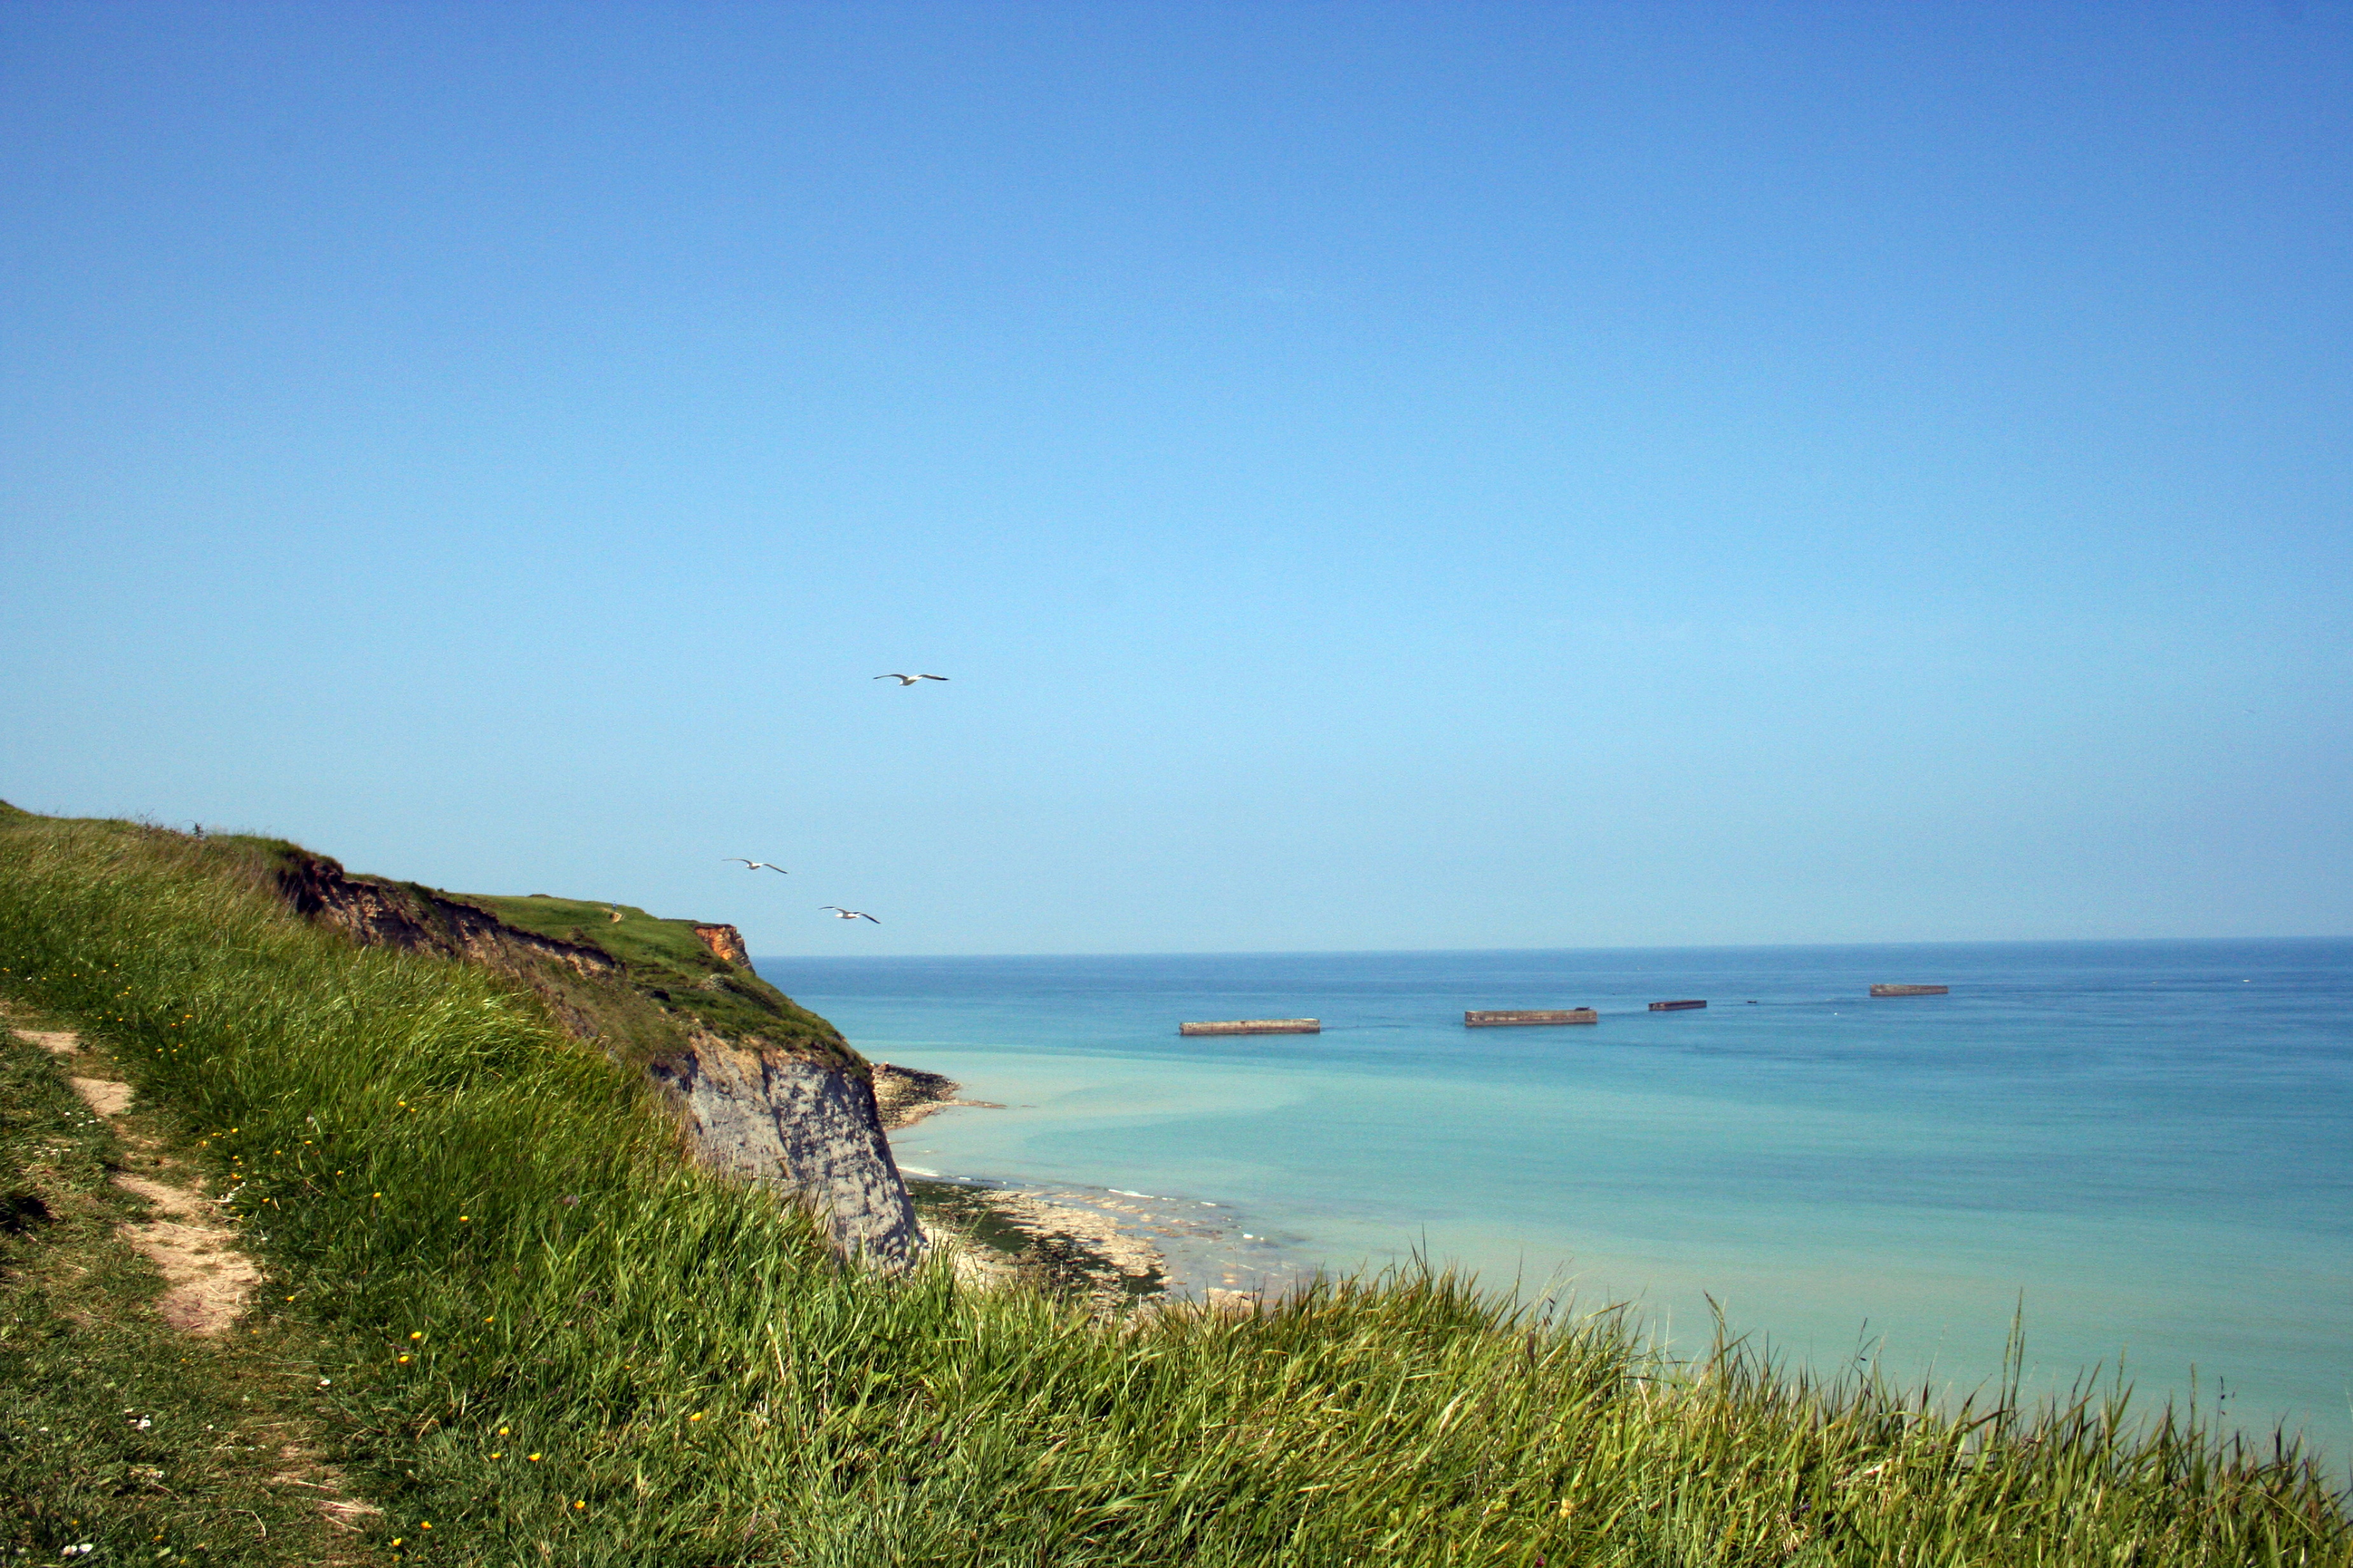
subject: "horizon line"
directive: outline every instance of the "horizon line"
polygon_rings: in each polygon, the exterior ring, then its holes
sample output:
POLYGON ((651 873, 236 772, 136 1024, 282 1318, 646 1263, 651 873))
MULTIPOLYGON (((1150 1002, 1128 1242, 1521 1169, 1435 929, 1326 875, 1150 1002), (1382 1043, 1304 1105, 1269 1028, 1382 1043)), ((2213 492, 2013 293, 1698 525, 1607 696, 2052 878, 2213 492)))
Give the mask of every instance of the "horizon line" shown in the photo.
POLYGON ((1936 947, 1989 947, 2326 942, 2353 942, 2353 932, 2246 936, 2182 936, 1935 939, 1823 942, 1612 944, 1586 946, 1243 949, 1189 949, 872 953, 752 952, 752 959, 884 962, 923 959, 1102 958, 1230 958, 1347 956, 1415 956, 1437 954, 1775 951, 1796 949, 1876 949, 1936 947))

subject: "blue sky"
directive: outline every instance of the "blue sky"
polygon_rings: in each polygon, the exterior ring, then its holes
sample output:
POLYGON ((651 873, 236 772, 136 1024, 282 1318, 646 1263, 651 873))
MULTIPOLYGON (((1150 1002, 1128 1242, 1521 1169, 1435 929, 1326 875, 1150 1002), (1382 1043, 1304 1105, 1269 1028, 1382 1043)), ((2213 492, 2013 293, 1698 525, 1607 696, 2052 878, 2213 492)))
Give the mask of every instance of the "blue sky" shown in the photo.
POLYGON ((363 868, 473 890, 581 894, 742 924, 756 952, 1311 949, 2321 933, 2353 931, 2353 5, 1708 5, 7 6, 0 27, 0 797, 37 810, 193 820, 290 835, 363 868), (906 691, 869 679, 894 668, 952 676, 906 691), (789 881, 723 866, 739 853, 791 867, 789 881))

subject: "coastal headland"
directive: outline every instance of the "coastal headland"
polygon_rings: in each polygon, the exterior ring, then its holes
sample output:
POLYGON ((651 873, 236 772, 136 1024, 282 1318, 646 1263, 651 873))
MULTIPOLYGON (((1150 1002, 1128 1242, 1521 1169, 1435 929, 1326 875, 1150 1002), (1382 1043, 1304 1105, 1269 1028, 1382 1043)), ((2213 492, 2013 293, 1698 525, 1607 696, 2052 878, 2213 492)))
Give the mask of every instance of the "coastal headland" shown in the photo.
POLYGON ((2100 1384, 2039 1405, 2003 1385, 1952 1400, 1869 1376, 1810 1379, 1733 1342, 1683 1362, 1662 1355, 1624 1309, 1549 1311, 1429 1268, 1309 1285, 1259 1310, 1100 1308, 1077 1284, 1141 1295, 1150 1270, 1065 1257, 1005 1205, 905 1186, 884 1137, 874 1073, 829 1025, 761 982, 708 924, 580 900, 462 896, 352 873, 283 842, 0 810, 0 1546, 30 1561, 363 1562, 1342 1563, 2353 1563, 2342 1489, 2286 1436, 2252 1440, 2185 1410, 2145 1418, 2100 1384), (249 1260, 255 1281, 201 1337, 169 1316, 170 1279, 133 1242, 174 1225, 249 1260), (983 1287, 889 1240, 918 1203, 1038 1259, 983 1287))

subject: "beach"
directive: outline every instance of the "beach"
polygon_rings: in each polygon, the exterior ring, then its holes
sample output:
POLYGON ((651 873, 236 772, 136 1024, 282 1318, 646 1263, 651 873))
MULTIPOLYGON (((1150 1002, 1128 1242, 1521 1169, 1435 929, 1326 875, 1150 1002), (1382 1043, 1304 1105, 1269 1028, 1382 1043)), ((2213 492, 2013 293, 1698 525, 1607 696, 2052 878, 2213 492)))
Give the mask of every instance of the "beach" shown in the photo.
MULTIPOLYGON (((969 1260, 969 1270, 984 1279, 1026 1274, 1060 1293, 1110 1311, 1163 1299, 1214 1300, 1240 1294, 1261 1299, 1282 1289, 1265 1244, 1241 1232, 1240 1216, 1212 1202, 1066 1184, 1031 1185, 950 1177, 901 1163, 927 1236, 950 1240, 969 1260)), ((945 1075, 880 1060, 873 1065, 877 1103, 886 1133, 895 1137, 944 1110, 1003 1110, 1002 1103, 961 1098, 961 1085, 945 1075)))

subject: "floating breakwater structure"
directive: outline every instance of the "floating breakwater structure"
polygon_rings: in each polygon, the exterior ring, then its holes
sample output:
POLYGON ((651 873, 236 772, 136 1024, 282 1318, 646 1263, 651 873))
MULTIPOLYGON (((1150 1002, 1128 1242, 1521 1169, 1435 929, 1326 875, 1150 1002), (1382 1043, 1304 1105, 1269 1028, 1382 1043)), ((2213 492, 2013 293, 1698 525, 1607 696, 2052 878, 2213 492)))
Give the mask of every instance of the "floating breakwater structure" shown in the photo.
POLYGON ((1463 1016, 1464 1027, 1585 1025, 1598 1024, 1599 1016, 1595 1008, 1535 1010, 1465 1010, 1463 1016))
MULTIPOLYGON (((1599 1009, 1589 1007, 1532 1009, 1466 1009, 1461 1016, 1464 1028, 1518 1026, 1597 1025, 1599 1020, 1599 1009)), ((1320 1018, 1293 1018, 1182 1022, 1178 1033, 1183 1036, 1222 1036, 1322 1033, 1320 1018)), ((1868 986, 1871 997, 1931 996, 1950 994, 1948 985, 1879 983, 1868 986)), ((1651 1002, 1647 1009, 1655 1014, 1706 1009, 1710 1003, 1705 999, 1683 998, 1651 1002)))

